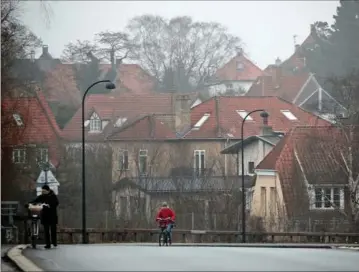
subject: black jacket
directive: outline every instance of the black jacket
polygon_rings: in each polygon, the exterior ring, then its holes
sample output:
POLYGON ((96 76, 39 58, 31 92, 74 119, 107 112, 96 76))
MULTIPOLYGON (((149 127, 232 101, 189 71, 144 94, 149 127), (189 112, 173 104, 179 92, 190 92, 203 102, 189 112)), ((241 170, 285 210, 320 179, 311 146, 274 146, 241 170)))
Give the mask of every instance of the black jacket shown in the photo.
POLYGON ((33 201, 30 203, 36 204, 40 204, 44 203, 49 205, 51 207, 48 207, 44 206, 42 212, 41 219, 41 223, 44 224, 58 224, 57 207, 59 204, 58 199, 57 197, 51 189, 49 193, 50 194, 45 195, 45 194, 40 195, 33 201))

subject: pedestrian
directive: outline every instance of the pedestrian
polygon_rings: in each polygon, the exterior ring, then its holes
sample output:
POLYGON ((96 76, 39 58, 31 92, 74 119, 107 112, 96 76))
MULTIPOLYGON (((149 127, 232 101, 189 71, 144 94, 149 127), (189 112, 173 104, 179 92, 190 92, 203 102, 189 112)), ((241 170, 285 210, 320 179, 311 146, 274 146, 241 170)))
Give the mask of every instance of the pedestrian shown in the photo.
POLYGON ((57 246, 57 228, 58 220, 57 211, 57 207, 59 204, 58 199, 54 192, 50 189, 48 185, 44 185, 42 188, 42 194, 38 196, 35 200, 30 203, 35 204, 48 204, 48 206, 44 206, 41 215, 41 223, 44 228, 45 244, 45 249, 51 249, 51 242, 55 248, 57 246))

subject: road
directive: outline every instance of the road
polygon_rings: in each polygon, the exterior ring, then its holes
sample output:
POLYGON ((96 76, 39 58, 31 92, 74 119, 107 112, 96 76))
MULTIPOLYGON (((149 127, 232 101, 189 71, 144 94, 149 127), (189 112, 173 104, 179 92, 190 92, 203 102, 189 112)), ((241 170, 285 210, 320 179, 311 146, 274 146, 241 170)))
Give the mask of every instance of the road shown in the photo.
POLYGON ((48 250, 42 249, 26 249, 23 254, 45 271, 359 271, 359 252, 346 250, 332 249, 277 248, 213 247, 178 247, 174 246, 170 247, 112 244, 99 244, 97 245, 61 245, 55 249, 48 250))

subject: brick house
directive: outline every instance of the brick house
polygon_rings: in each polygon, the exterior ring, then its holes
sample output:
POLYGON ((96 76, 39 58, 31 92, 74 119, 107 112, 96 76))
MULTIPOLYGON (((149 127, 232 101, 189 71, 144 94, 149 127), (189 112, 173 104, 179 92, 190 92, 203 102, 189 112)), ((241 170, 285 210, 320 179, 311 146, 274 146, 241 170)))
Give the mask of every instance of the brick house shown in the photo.
POLYGON ((238 50, 237 55, 232 58, 229 62, 219 69, 217 71, 211 80, 209 84, 209 92, 210 96, 216 96, 225 94, 234 95, 243 95, 249 90, 251 86, 256 80, 258 76, 262 75, 263 71, 243 54, 242 50, 238 50))
POLYGON ((58 167, 60 160, 60 149, 62 132, 58 127, 53 114, 42 92, 39 88, 33 86, 35 91, 31 92, 15 97, 4 97, 2 101, 2 171, 3 199, 14 198, 13 191, 9 189, 12 186, 19 186, 22 191, 28 191, 33 197, 36 193, 29 191, 34 189, 36 180, 41 170, 38 164, 41 162, 49 162, 54 170, 58 167))
MULTIPOLYGON (((256 175, 251 214, 262 217, 266 223, 266 228, 270 230, 311 231, 342 231, 353 230, 353 226, 358 223, 358 202, 359 197, 358 190, 358 170, 355 162, 350 166, 348 142, 344 131, 333 126, 319 127, 297 127, 287 134, 259 164, 255 171, 256 175), (352 171, 354 179, 351 184, 348 171, 352 171)), ((357 141, 351 141, 350 146, 357 145, 357 141)), ((357 157, 357 151, 354 155, 355 161, 357 157)))
POLYGON ((274 64, 268 65, 261 76, 253 83, 246 95, 251 96, 278 96, 306 110, 314 113, 329 120, 333 119, 333 114, 338 115, 345 115, 346 110, 326 89, 323 82, 317 78, 315 74, 311 73, 306 63, 307 51, 312 49, 320 41, 313 26, 311 26, 311 30, 309 36, 304 40, 302 44, 296 44, 293 54, 286 60, 282 62, 277 58, 274 64))

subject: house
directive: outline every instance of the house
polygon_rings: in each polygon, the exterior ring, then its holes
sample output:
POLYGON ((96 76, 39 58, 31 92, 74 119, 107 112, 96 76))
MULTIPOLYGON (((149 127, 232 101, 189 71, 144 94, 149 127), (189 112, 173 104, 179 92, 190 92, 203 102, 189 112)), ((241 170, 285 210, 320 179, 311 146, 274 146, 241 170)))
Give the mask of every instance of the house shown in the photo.
POLYGON ((248 96, 277 96, 304 109, 327 119, 332 115, 329 114, 342 114, 345 110, 343 106, 325 90, 321 86, 314 75, 307 71, 300 71, 293 73, 286 71, 284 67, 282 66, 271 65, 266 69, 265 74, 259 77, 246 94, 248 96))
POLYGON ((214 76, 211 80, 209 84, 209 92, 210 96, 216 96, 225 94, 232 95, 244 95, 250 88, 254 81, 263 73, 261 69, 251 61, 244 55, 242 50, 238 50, 237 55, 233 58, 216 72, 214 76))
POLYGON ((38 163, 49 162, 54 170, 58 167, 60 159, 60 149, 62 132, 58 127, 53 114, 41 90, 36 86, 30 86, 33 90, 14 97, 4 97, 2 100, 2 140, 2 179, 3 197, 10 198, 14 197, 13 192, 9 187, 17 185, 24 191, 28 190, 30 194, 35 193, 30 190, 35 186, 35 182, 41 170, 38 163))
POLYGON ((256 175, 255 185, 253 189, 252 207, 251 214, 262 217, 267 230, 284 231, 349 231, 359 222, 355 222, 359 208, 356 201, 359 197, 358 192, 353 202, 352 198, 358 188, 356 162, 351 167, 348 153, 349 147, 353 147, 353 142, 357 146, 358 141, 347 141, 345 131, 333 126, 319 126, 315 127, 307 126, 300 126, 295 128, 282 139, 264 159, 260 162, 255 171, 256 175), (354 183, 350 182, 350 173, 354 170, 354 183))

